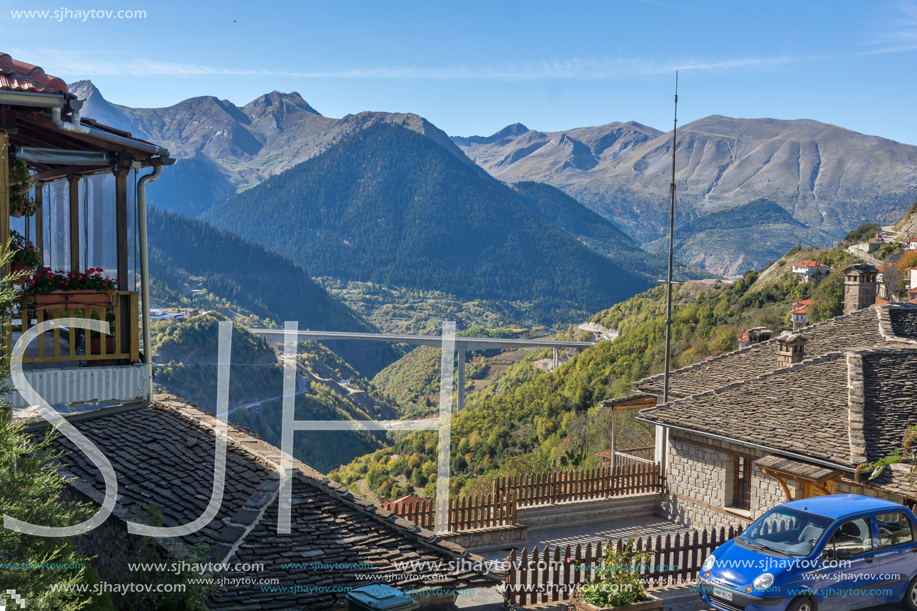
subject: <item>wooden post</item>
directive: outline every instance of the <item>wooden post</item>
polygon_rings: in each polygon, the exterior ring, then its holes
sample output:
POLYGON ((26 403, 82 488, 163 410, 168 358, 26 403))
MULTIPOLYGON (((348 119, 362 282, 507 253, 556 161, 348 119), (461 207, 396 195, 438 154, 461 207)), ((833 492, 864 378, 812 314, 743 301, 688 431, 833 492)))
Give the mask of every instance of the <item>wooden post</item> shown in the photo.
POLYGON ((75 272, 79 270, 80 265, 79 256, 80 249, 79 228, 79 178, 76 174, 69 177, 69 203, 70 243, 70 258, 71 270, 75 272))
POLYGON ((44 210, 43 191, 44 183, 39 181, 34 183, 35 195, 35 200, 37 209, 35 217, 35 241, 36 247, 41 255, 44 263, 44 210))
MULTIPOLYGON (((9 184, 9 165, 10 161, 9 148, 9 135, 5 132, 0 132, 0 246, 4 246, 8 243, 10 236, 9 184)), ((12 344, 12 334, 11 321, 4 320, 3 325, 4 352, 7 356, 11 354, 12 344)), ((7 278, 12 270, 8 262, 0 268, 3 278, 7 278)))
MULTIPOLYGON (((122 290, 128 290, 129 278, 129 258, 128 221, 127 184, 130 170, 129 166, 114 169, 115 179, 116 237, 117 243, 116 251, 118 288, 122 290)), ((120 340, 120 353, 129 353, 131 340, 130 333, 131 323, 130 319, 129 300, 120 298, 116 306, 120 311, 120 329, 112 329, 112 333, 116 333, 120 340)))
POLYGON ((457 412, 461 412, 464 408, 465 400, 465 365, 466 351, 463 343, 458 345, 458 364, 456 376, 457 382, 457 412))
POLYGON ((612 473, 614 473, 616 462, 616 412, 612 406, 612 416, 611 437, 610 464, 612 473))

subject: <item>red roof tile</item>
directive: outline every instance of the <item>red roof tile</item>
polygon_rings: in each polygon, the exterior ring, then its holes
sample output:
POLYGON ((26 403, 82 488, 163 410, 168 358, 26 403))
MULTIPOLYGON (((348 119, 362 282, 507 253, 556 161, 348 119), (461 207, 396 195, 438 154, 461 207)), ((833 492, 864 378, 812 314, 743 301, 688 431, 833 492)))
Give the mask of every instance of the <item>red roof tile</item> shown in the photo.
POLYGON ((13 58, 8 54, 0 52, 0 90, 53 94, 69 94, 66 83, 60 78, 45 74, 42 68, 13 58))
POLYGON ((827 267, 827 265, 818 262, 813 260, 806 260, 795 264, 794 266, 818 267, 827 267))
POLYGON ((806 299, 794 303, 793 306, 792 313, 805 314, 807 313, 809 306, 811 306, 814 300, 810 299, 806 299))

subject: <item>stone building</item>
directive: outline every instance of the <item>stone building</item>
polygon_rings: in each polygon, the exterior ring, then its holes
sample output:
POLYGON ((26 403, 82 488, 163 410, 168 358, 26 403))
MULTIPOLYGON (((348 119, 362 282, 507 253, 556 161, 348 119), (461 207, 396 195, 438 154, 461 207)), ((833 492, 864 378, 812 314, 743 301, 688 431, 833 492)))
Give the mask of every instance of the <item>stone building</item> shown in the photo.
POLYGON ((844 313, 848 314, 875 304, 878 292, 878 279, 879 270, 871 266, 863 264, 859 264, 844 269, 845 278, 844 313))
MULTIPOLYGON (((909 466, 895 465, 874 481, 856 480, 856 466, 885 457, 897 447, 907 426, 915 423, 913 375, 917 368, 917 307, 909 304, 890 304, 861 310, 673 372, 670 378, 670 403, 641 410, 640 420, 656 425, 657 460, 664 465, 667 489, 656 509, 659 515, 698 528, 747 524, 774 506, 788 500, 828 494, 855 492, 904 502, 915 496, 909 481, 909 466)), ((662 376, 650 377, 635 385, 640 392, 661 395, 662 376)))

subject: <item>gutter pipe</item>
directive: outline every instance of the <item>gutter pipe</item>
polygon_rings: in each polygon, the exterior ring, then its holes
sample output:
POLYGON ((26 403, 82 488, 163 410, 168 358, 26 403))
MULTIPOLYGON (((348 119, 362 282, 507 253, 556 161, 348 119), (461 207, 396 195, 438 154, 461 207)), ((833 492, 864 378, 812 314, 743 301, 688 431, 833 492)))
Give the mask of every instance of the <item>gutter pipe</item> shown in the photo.
POLYGON ((700 432, 696 430, 681 427, 656 421, 650 420, 637 416, 636 420, 652 425, 659 426, 689 433, 700 436, 731 443, 751 447, 773 453, 789 456, 805 462, 818 464, 822 466, 847 472, 851 472, 851 467, 834 463, 787 451, 744 441, 737 440, 716 434, 700 432))
POLYGON ((48 94, 10 91, 0 91, 0 103, 21 106, 45 108, 62 108, 65 104, 63 96, 54 94, 48 94))
POLYGON ((147 407, 152 402, 153 390, 153 360, 151 346, 149 276, 147 233, 146 203, 145 190, 147 184, 156 180, 160 177, 162 170, 161 165, 156 165, 151 173, 142 176, 139 180, 137 187, 137 196, 139 231, 140 265, 141 279, 141 304, 143 326, 144 356, 147 364, 148 390, 148 397, 144 403, 143 407, 147 407))
POLYGON ((170 156, 168 149, 151 144, 145 143, 129 138, 116 135, 93 127, 81 125, 79 109, 71 110, 71 122, 66 122, 61 119, 61 107, 51 107, 52 122, 56 128, 67 132, 90 136, 96 139, 142 151, 152 155, 156 155, 166 158, 170 156))

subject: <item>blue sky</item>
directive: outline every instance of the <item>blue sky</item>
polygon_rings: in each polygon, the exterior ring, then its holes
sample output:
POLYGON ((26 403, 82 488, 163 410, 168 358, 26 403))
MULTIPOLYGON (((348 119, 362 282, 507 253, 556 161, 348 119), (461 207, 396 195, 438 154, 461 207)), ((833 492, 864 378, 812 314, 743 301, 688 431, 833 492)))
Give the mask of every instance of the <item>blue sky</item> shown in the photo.
POLYGON ((917 145, 913 105, 917 88, 917 1, 809 1, 805 2, 620 0, 565 2, 470 1, 456 2, 192 2, 123 0, 90 2, 9 0, 0 14, 0 49, 69 81, 90 77, 110 101, 132 106, 166 106, 192 96, 213 95, 241 105, 270 90, 297 91, 319 111, 332 118, 367 110, 416 112, 452 135, 488 134, 516 121, 543 132, 631 119, 664 130, 671 129, 674 70, 680 69, 679 124, 713 114, 737 117, 809 118, 917 145), (77 18, 13 18, 11 10, 147 10, 145 19, 77 18))

